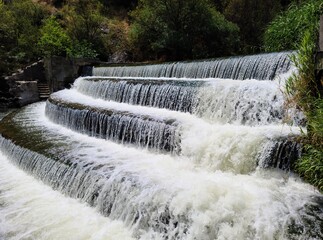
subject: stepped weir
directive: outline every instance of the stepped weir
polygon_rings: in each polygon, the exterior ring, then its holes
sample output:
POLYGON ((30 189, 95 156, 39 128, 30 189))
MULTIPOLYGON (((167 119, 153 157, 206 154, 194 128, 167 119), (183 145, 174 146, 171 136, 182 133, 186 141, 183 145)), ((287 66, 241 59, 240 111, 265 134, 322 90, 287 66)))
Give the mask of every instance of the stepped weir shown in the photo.
POLYGON ((51 94, 47 101, 30 105, 3 118, 0 123, 0 238, 11 239, 29 238, 34 239, 229 239, 319 239, 323 237, 323 195, 301 181, 293 172, 295 161, 301 156, 301 147, 296 140, 304 129, 304 118, 301 112, 288 108, 285 102, 284 81, 294 70, 290 60, 290 51, 242 57, 149 65, 96 67, 92 69, 92 75, 76 79, 72 88, 51 94))

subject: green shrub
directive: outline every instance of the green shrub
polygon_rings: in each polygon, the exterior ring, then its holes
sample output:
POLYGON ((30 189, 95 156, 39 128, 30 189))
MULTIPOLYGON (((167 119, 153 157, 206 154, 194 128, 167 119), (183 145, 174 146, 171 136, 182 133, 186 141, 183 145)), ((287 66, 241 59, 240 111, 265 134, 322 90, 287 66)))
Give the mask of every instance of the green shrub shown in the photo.
POLYGON ((308 30, 304 34, 302 41, 297 45, 298 51, 291 56, 292 61, 298 70, 297 74, 295 74, 287 80, 286 87, 288 96, 291 101, 295 103, 306 113, 311 112, 313 105, 313 99, 319 92, 317 88, 315 76, 315 66, 314 55, 316 48, 316 44, 318 32, 312 32, 308 30))
POLYGON ((49 14, 41 5, 34 2, 30 0, 16 0, 9 4, 8 7, 10 12, 11 10, 15 18, 16 25, 15 25, 17 40, 17 46, 14 52, 14 54, 19 62, 23 63, 27 63, 35 60, 40 57, 40 53, 37 43, 40 37, 40 27, 42 23, 43 19, 47 18, 49 14))
POLYGON ((43 20, 50 14, 42 6, 29 0, 16 0, 6 4, 1 1, 0 4, 0 60, 0 75, 7 74, 22 65, 37 60, 40 56, 40 52, 36 43, 37 43, 40 36, 40 32, 39 29, 43 20))
POLYGON ((103 43, 104 33, 102 30, 106 27, 104 26, 106 19, 101 12, 103 7, 100 1, 94 0, 68 0, 66 5, 62 8, 62 16, 66 31, 72 40, 73 41, 74 49, 71 50, 72 55, 96 56, 98 53, 103 60, 106 56, 107 48, 106 50, 103 43), (83 51, 84 54, 75 52, 77 49, 83 51))
POLYGON ((293 3, 287 10, 277 17, 270 23, 265 33, 264 38, 264 43, 266 51, 272 52, 273 51, 279 51, 296 49, 304 37, 306 31, 317 32, 319 25, 319 17, 322 12, 322 0, 309 0, 302 4, 293 3))
POLYGON ((304 33, 302 41, 298 45, 298 52, 292 56, 292 60, 298 70, 298 73, 293 75, 287 82, 286 86, 289 102, 292 103, 298 107, 305 113, 307 120, 307 133, 302 135, 300 140, 304 146, 302 156, 296 164, 296 170, 300 176, 310 183, 318 187, 320 191, 323 191, 323 99, 321 98, 319 90, 315 76, 315 70, 314 53, 316 49, 316 44, 318 32, 316 31, 312 32, 309 30, 304 33))
POLYGON ((301 157, 296 164, 296 170, 303 179, 317 187, 321 191, 323 191, 323 100, 319 89, 318 82, 315 75, 315 61, 314 56, 318 39, 319 17, 322 13, 322 2, 317 0, 310 0, 298 5, 293 3, 287 11, 275 19, 269 26, 266 32, 265 39, 265 46, 268 51, 278 51, 292 49, 296 49, 297 53, 291 55, 292 61, 299 71, 286 81, 286 91, 288 103, 302 110, 306 116, 307 122, 307 132, 299 138, 303 146, 303 152, 301 157))
POLYGON ((99 55, 98 54, 94 49, 92 44, 85 41, 76 41, 74 42, 73 42, 71 47, 67 50, 67 53, 69 57, 78 58, 95 58, 99 55))
POLYGON ((0 68, 0 76, 1 76, 8 72, 12 69, 14 64, 12 62, 11 55, 13 50, 15 49, 17 40, 15 27, 16 23, 15 18, 12 12, 8 10, 6 6, 2 3, 0 1, 0 20, 1 18, 0 25, 0 63, 1 61, 0 68))
POLYGON ((231 0, 225 1, 224 8, 224 14, 227 19, 235 23, 239 26, 240 30, 241 42, 242 42, 241 51, 244 54, 248 54, 263 51, 262 46, 265 29, 268 24, 279 12, 281 8, 280 0, 231 0))
POLYGON ((304 179, 315 186, 317 186, 320 191, 323 192, 323 151, 310 145, 306 145, 304 148, 305 153, 303 155, 301 159, 302 160, 298 162, 297 166, 297 170, 304 179))
POLYGON ((103 41, 105 48, 108 52, 111 57, 121 55, 127 54, 128 53, 130 49, 129 36, 129 25, 126 20, 122 20, 112 19, 114 20, 109 20, 107 23, 107 27, 108 31, 106 35, 103 39, 103 41))
POLYGON ((38 44, 44 56, 48 57, 53 56, 66 56, 68 51, 72 46, 72 42, 69 36, 68 36, 66 32, 59 23, 53 16, 45 21, 43 26, 41 29, 41 36, 39 41, 38 44))

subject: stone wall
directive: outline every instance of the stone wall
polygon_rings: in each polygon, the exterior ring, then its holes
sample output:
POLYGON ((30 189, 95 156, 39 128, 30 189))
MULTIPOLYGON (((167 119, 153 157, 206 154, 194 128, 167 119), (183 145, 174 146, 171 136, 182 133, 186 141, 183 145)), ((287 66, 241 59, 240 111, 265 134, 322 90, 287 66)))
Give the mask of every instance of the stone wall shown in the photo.
POLYGON ((26 105, 30 103, 36 102, 40 100, 39 97, 38 89, 37 85, 37 81, 11 80, 13 79, 8 78, 0 80, 1 84, 0 99, 0 109, 12 108, 21 107, 26 105))
POLYGON ((0 108, 15 107, 21 107, 30 103, 39 101, 39 94, 37 84, 40 83, 47 84, 51 93, 70 87, 74 80, 85 72, 89 72, 91 70, 91 66, 98 64, 99 61, 91 59, 70 59, 62 57, 52 57, 32 64, 23 69, 18 70, 18 71, 10 76, 0 79, 0 108))
POLYGON ((39 95, 37 86, 37 82, 46 82, 44 65, 42 60, 37 62, 30 65, 23 69, 19 70, 10 76, 0 79, 0 85, 1 89, 0 94, 0 108, 20 107, 33 102, 39 101, 39 95))
POLYGON ((39 96, 38 92, 37 81, 16 81, 16 85, 15 89, 12 90, 17 99, 17 102, 18 106, 25 106, 25 105, 39 101, 39 96))
POLYGON ((84 68, 97 64, 99 61, 91 59, 70 59, 62 57, 53 57, 44 60, 45 72, 46 78, 51 92, 55 92, 61 90, 65 88, 69 88, 77 77, 81 76, 84 68))

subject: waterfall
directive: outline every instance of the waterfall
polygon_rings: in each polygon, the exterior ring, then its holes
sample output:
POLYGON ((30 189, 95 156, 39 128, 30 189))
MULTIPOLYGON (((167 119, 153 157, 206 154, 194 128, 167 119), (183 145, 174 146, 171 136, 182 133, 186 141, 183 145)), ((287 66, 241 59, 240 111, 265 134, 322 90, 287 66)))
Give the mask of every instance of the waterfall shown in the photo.
POLYGON ((292 173, 295 163, 301 154, 301 146, 296 139, 302 133, 304 118, 301 112, 287 107, 284 95, 284 82, 293 69, 287 53, 272 53, 268 54, 191 62, 183 62, 136 66, 93 68, 94 76, 77 78, 72 88, 52 94, 46 103, 32 104, 3 118, 0 123, 0 237, 12 239, 16 236, 25 236, 36 239, 60 238, 65 239, 180 239, 317 239, 323 238, 323 196, 292 173), (33 184, 39 186, 39 191, 29 188, 31 179, 26 173, 41 181, 33 184), (55 197, 43 198, 41 192, 51 195, 45 185, 57 190, 55 197), (83 211, 97 224, 90 223, 94 231, 86 227, 83 211), (22 196, 14 178, 26 185, 26 194, 22 196), (77 232, 74 236, 62 233, 69 226, 77 232), (80 232, 72 218, 80 218, 80 232), (16 214, 12 214, 15 198, 18 202, 16 214), (69 214, 68 209, 79 209, 80 213, 69 214), (68 220, 58 211, 67 211, 68 220), (27 213, 24 218, 19 218, 20 211, 27 213), (57 207, 56 214, 50 207, 57 207), (36 202, 42 205, 38 210, 36 202))
POLYGON ((276 76, 289 70, 291 66, 291 63, 289 58, 290 52, 283 52, 281 53, 273 53, 250 56, 239 57, 235 57, 223 59, 208 60, 193 62, 181 62, 149 65, 131 66, 125 67, 121 66, 111 67, 99 67, 93 69, 93 76, 126 77, 154 77, 183 78, 211 78, 234 79, 242 79, 272 80, 276 76))
MULTIPOLYGON (((208 120, 224 123, 234 123, 246 125, 265 125, 271 123, 281 123, 286 116, 284 102, 283 89, 279 86, 279 82, 267 81, 246 80, 242 81, 236 80, 224 80, 218 79, 194 81, 177 81, 171 80, 155 81, 120 79, 104 79, 80 78, 75 81, 74 88, 78 91, 84 94, 95 98, 125 103, 136 105, 163 108, 176 111, 188 112, 208 120)), ((302 118, 302 117, 295 114, 293 121, 297 126, 302 118)))
POLYGON ((145 81, 126 79, 96 79, 78 78, 74 85, 77 90, 82 93, 93 97, 136 105, 164 108, 177 111, 188 112, 192 112, 197 100, 197 88, 203 84, 203 82, 191 81, 145 81))
POLYGON ((92 136, 111 140, 122 143, 131 143, 139 146, 146 146, 158 150, 170 151, 170 152, 178 150, 179 146, 176 126, 176 122, 170 121, 161 121, 157 119, 153 119, 146 116, 134 116, 126 112, 119 112, 108 110, 101 111, 98 109, 92 109, 85 106, 78 106, 78 109, 72 108, 66 104, 61 104, 54 101, 52 97, 47 103, 46 114, 51 121, 68 127, 76 131, 92 136))
MULTIPOLYGON (((153 188, 148 186, 140 186, 135 177, 125 173, 113 174, 113 171, 116 166, 109 166, 109 164, 102 165, 91 162, 86 165, 79 164, 75 161, 73 162, 60 162, 20 147, 5 139, 1 139, 0 146, 4 149, 3 153, 9 156, 14 152, 13 160, 22 169, 41 179, 41 180, 64 193, 75 198, 80 198, 92 206, 96 206, 103 215, 107 216, 114 215, 121 215, 119 218, 129 225, 137 225, 142 229, 151 228, 159 232, 164 231, 162 221, 170 221, 179 222, 176 216, 170 216, 167 205, 164 206, 159 213, 154 214, 153 209, 157 207, 151 204, 152 199, 136 203, 132 203, 128 197, 131 196, 136 197, 140 197, 140 189, 145 188, 153 188), (154 218, 148 218, 151 212, 154 218), (154 221, 161 222, 161 224, 155 224, 154 221)), ((182 230, 178 226, 177 229, 171 229, 175 226, 167 226, 167 231, 179 231, 185 231, 186 222, 177 225, 183 225, 182 230)), ((158 197, 158 189, 150 189, 157 192, 157 196, 152 197, 158 197)), ((181 217, 182 222, 185 219, 181 217)))
POLYGON ((112 221, 98 214, 91 208, 80 203, 76 200, 67 198, 63 196, 58 192, 54 191, 49 187, 41 183, 28 174, 13 166, 6 157, 1 154, 0 157, 1 161, 0 170, 0 203, 6 205, 1 205, 0 210, 0 238, 8 240, 15 239, 82 239, 86 238, 99 240, 114 239, 114 238, 128 240, 135 239, 131 237, 132 231, 126 228, 121 221, 112 221))

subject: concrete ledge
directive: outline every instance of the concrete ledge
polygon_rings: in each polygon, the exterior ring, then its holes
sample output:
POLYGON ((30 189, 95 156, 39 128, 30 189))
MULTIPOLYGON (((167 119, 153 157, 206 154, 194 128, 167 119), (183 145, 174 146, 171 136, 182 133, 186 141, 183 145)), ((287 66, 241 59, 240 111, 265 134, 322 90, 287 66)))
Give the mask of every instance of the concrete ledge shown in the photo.
POLYGON ((37 81, 16 81, 17 87, 15 91, 16 91, 16 96, 18 96, 18 102, 19 106, 22 106, 39 101, 39 96, 37 84, 37 81))

